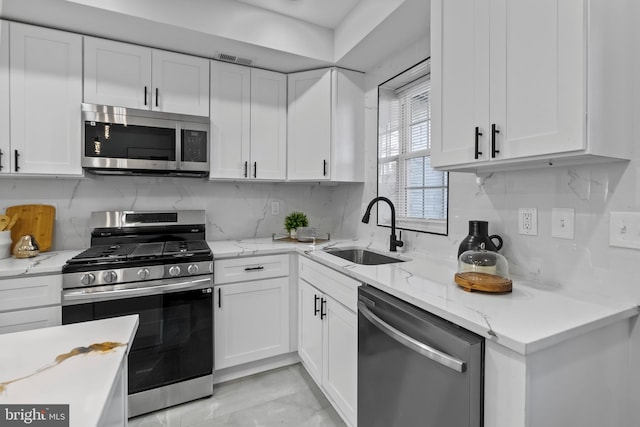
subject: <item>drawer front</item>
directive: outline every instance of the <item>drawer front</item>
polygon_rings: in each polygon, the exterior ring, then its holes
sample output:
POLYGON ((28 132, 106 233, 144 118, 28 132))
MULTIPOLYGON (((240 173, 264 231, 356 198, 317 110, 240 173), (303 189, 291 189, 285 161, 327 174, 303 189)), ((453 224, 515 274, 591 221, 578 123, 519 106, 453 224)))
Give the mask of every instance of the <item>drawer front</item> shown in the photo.
POLYGON ((357 292, 361 282, 358 281, 329 268, 307 258, 301 256, 299 259, 299 277, 311 284, 319 290, 325 293, 352 311, 357 311, 357 292))
POLYGON ((0 312, 10 310, 14 310, 61 304, 62 275, 49 275, 47 276, 41 276, 0 279, 0 312))
POLYGON ((61 325, 61 305, 39 308, 0 313, 0 334, 10 333, 61 325))
POLYGON ((243 257, 228 259, 214 261, 214 284, 220 284, 256 280, 270 278, 289 276, 289 254, 280 254, 274 255, 251 257, 243 257))

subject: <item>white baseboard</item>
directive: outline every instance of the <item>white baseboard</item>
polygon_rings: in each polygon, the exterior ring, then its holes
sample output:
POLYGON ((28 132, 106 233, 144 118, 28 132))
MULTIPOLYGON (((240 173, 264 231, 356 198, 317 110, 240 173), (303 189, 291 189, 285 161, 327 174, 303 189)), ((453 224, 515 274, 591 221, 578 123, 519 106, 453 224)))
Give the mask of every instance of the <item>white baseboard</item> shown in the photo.
POLYGON ((218 370, 214 372, 214 384, 217 384, 233 380, 277 368, 294 364, 300 362, 300 359, 296 351, 282 355, 276 356, 262 360, 248 363, 241 365, 218 370))

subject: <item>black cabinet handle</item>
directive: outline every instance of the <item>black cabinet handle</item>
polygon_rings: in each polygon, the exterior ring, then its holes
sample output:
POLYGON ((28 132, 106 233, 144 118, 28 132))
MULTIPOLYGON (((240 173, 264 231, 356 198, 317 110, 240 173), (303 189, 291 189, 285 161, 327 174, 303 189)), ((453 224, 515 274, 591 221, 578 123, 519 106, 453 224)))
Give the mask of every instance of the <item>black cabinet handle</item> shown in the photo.
POLYGON ((264 266, 258 266, 254 267, 247 267, 243 270, 246 271, 256 271, 263 270, 264 268, 264 266))
POLYGON ((218 291, 218 307, 221 308, 221 289, 219 286, 218 291))
POLYGON ((492 158, 495 158, 497 153, 500 153, 500 151, 496 149, 496 134, 500 133, 495 124, 492 124, 491 131, 492 133, 491 140, 492 158))
POLYGON ((479 127, 476 126, 475 129, 475 159, 478 159, 480 155, 484 154, 480 151, 479 150, 479 137, 483 135, 480 131, 479 127))
POLYGON ((148 89, 146 85, 144 88, 144 105, 146 106, 148 101, 147 100, 147 91, 148 89))
POLYGON ((325 298, 323 298, 321 299, 320 310, 320 319, 322 320, 327 315, 326 310, 326 304, 327 302, 325 298))
POLYGON ((257 178, 257 162, 254 162, 254 170, 253 177, 256 178, 257 178))
POLYGON ((314 294, 314 317, 318 315, 317 314, 321 311, 318 308, 318 301, 321 298, 314 294))
POLYGON ((246 160, 244 163, 244 176, 245 178, 248 177, 248 163, 246 160))
POLYGON ((159 90, 156 86, 155 93, 155 106, 158 107, 159 105, 159 100, 158 102, 159 94, 159 90))
POLYGON ((327 176, 327 161, 325 160, 323 160, 323 176, 327 176))
POLYGON ((3 153, 1 149, 0 152, 0 172, 3 168, 2 163, 2 157, 3 153))
POLYGON ((20 154, 19 154, 17 149, 15 150, 14 151, 14 166, 15 172, 18 172, 20 168, 18 162, 18 161, 20 154))

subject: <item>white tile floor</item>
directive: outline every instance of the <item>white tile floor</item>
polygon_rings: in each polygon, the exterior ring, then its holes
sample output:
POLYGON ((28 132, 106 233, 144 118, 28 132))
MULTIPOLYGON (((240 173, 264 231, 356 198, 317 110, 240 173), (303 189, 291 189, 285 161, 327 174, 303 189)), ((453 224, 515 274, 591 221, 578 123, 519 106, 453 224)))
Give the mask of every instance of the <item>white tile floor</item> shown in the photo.
POLYGON ((130 419, 129 427, 196 427, 213 426, 236 427, 269 427, 273 426, 286 427, 320 427, 344 427, 342 420, 300 364, 296 364, 237 380, 215 385, 213 397, 188 403, 164 410, 130 419))

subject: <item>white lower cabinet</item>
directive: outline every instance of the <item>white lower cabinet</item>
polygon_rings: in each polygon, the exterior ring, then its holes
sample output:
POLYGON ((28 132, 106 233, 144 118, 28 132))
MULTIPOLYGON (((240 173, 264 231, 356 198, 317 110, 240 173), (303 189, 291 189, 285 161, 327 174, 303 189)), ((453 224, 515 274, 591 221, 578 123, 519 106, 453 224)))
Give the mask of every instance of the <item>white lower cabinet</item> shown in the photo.
POLYGON ((216 261, 214 268, 215 283, 214 308, 214 344, 215 370, 222 369, 290 352, 290 320, 288 262, 289 256, 286 254, 260 257, 238 258, 216 261), (224 283, 231 280, 236 283, 224 283))
POLYGON ((48 275, 46 276, 24 277, 17 277, 0 279, 0 334, 61 325, 61 297, 62 275, 48 275))
POLYGON ((357 426, 357 315, 356 302, 358 282, 309 260, 301 258, 299 265, 300 278, 298 291, 299 325, 299 355, 306 369, 324 392, 337 411, 350 426, 357 426))
POLYGON ((0 313, 0 334, 25 331, 28 330, 61 325, 61 305, 58 306, 44 307, 0 313))

